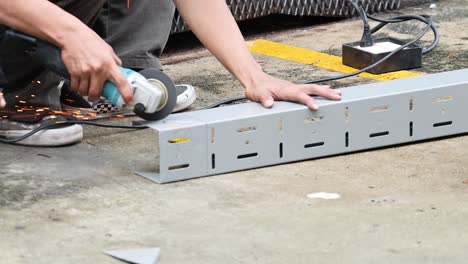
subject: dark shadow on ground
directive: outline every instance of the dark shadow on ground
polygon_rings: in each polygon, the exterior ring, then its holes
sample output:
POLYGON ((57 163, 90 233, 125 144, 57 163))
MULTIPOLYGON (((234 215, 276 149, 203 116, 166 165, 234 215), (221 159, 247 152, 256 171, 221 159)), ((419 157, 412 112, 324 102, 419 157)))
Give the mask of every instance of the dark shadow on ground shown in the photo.
MULTIPOLYGON (((253 37, 258 38, 273 33, 278 33, 293 29, 299 29, 308 27, 315 25, 333 22, 345 19, 343 18, 306 17, 299 17, 284 15, 270 15, 265 17, 239 22, 239 26, 245 38, 248 40, 253 37)), ((200 48, 203 46, 192 32, 184 32, 171 35, 165 50, 165 53, 188 50, 196 48, 200 48)))

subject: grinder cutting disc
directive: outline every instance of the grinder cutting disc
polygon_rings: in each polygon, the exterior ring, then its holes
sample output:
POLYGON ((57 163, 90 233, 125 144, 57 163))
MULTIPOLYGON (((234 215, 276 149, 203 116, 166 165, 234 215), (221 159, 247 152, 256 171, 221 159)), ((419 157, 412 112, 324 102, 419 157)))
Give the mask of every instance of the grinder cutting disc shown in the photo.
POLYGON ((160 120, 166 117, 171 114, 175 106, 177 100, 177 96, 175 86, 171 79, 167 75, 156 69, 148 68, 150 69, 145 69, 139 72, 142 75, 152 84, 163 93, 163 97, 161 99, 160 107, 153 113, 145 113, 145 107, 141 104, 135 105, 134 110, 135 114, 140 117, 146 120, 151 121, 155 121, 160 120))

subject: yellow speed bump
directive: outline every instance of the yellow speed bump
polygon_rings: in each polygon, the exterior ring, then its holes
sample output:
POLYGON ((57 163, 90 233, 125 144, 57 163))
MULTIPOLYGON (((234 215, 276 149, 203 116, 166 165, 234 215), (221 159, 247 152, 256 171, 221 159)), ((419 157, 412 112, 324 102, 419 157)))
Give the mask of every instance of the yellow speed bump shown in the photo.
MULTIPOLYGON (((268 56, 311 65, 325 69, 345 73, 351 73, 357 71, 357 69, 343 65, 341 57, 336 56, 302 48, 292 46, 262 39, 259 39, 248 43, 247 44, 250 50, 255 53, 268 56)), ((397 71, 399 72, 394 72, 376 75, 375 74, 365 73, 360 74, 359 76, 380 81, 385 81, 419 76, 423 74, 420 73, 408 71, 397 71)))

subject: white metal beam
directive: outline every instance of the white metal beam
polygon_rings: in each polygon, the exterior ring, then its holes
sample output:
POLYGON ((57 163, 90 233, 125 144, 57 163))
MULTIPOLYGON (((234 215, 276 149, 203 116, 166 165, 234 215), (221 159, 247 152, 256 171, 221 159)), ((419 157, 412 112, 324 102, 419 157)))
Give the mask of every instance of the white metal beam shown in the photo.
POLYGON ((333 155, 423 140, 468 132, 468 69, 406 79, 342 88, 343 96, 342 101, 330 101, 317 98, 320 111, 314 112, 301 105, 287 102, 277 102, 272 109, 265 109, 257 103, 247 103, 214 109, 174 114, 162 121, 149 123, 150 127, 158 132, 159 156, 159 172, 138 172, 138 174, 159 183, 164 183, 211 175, 333 155))

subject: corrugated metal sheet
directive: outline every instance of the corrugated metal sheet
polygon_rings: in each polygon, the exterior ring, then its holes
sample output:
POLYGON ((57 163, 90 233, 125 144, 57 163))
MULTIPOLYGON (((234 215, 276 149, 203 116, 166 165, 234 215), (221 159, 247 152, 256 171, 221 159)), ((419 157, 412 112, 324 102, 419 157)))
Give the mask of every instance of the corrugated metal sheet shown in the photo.
MULTIPOLYGON (((227 3, 237 21, 246 20, 266 16, 272 14, 280 14, 298 16, 342 17, 349 17, 357 14, 354 8, 349 4, 347 0, 227 0, 227 3)), ((368 13, 372 13, 390 10, 397 10, 400 6, 401 0, 359 0, 359 3, 364 6, 368 13)), ((189 30, 181 17, 177 13, 174 18, 172 33, 182 32, 189 30)))

